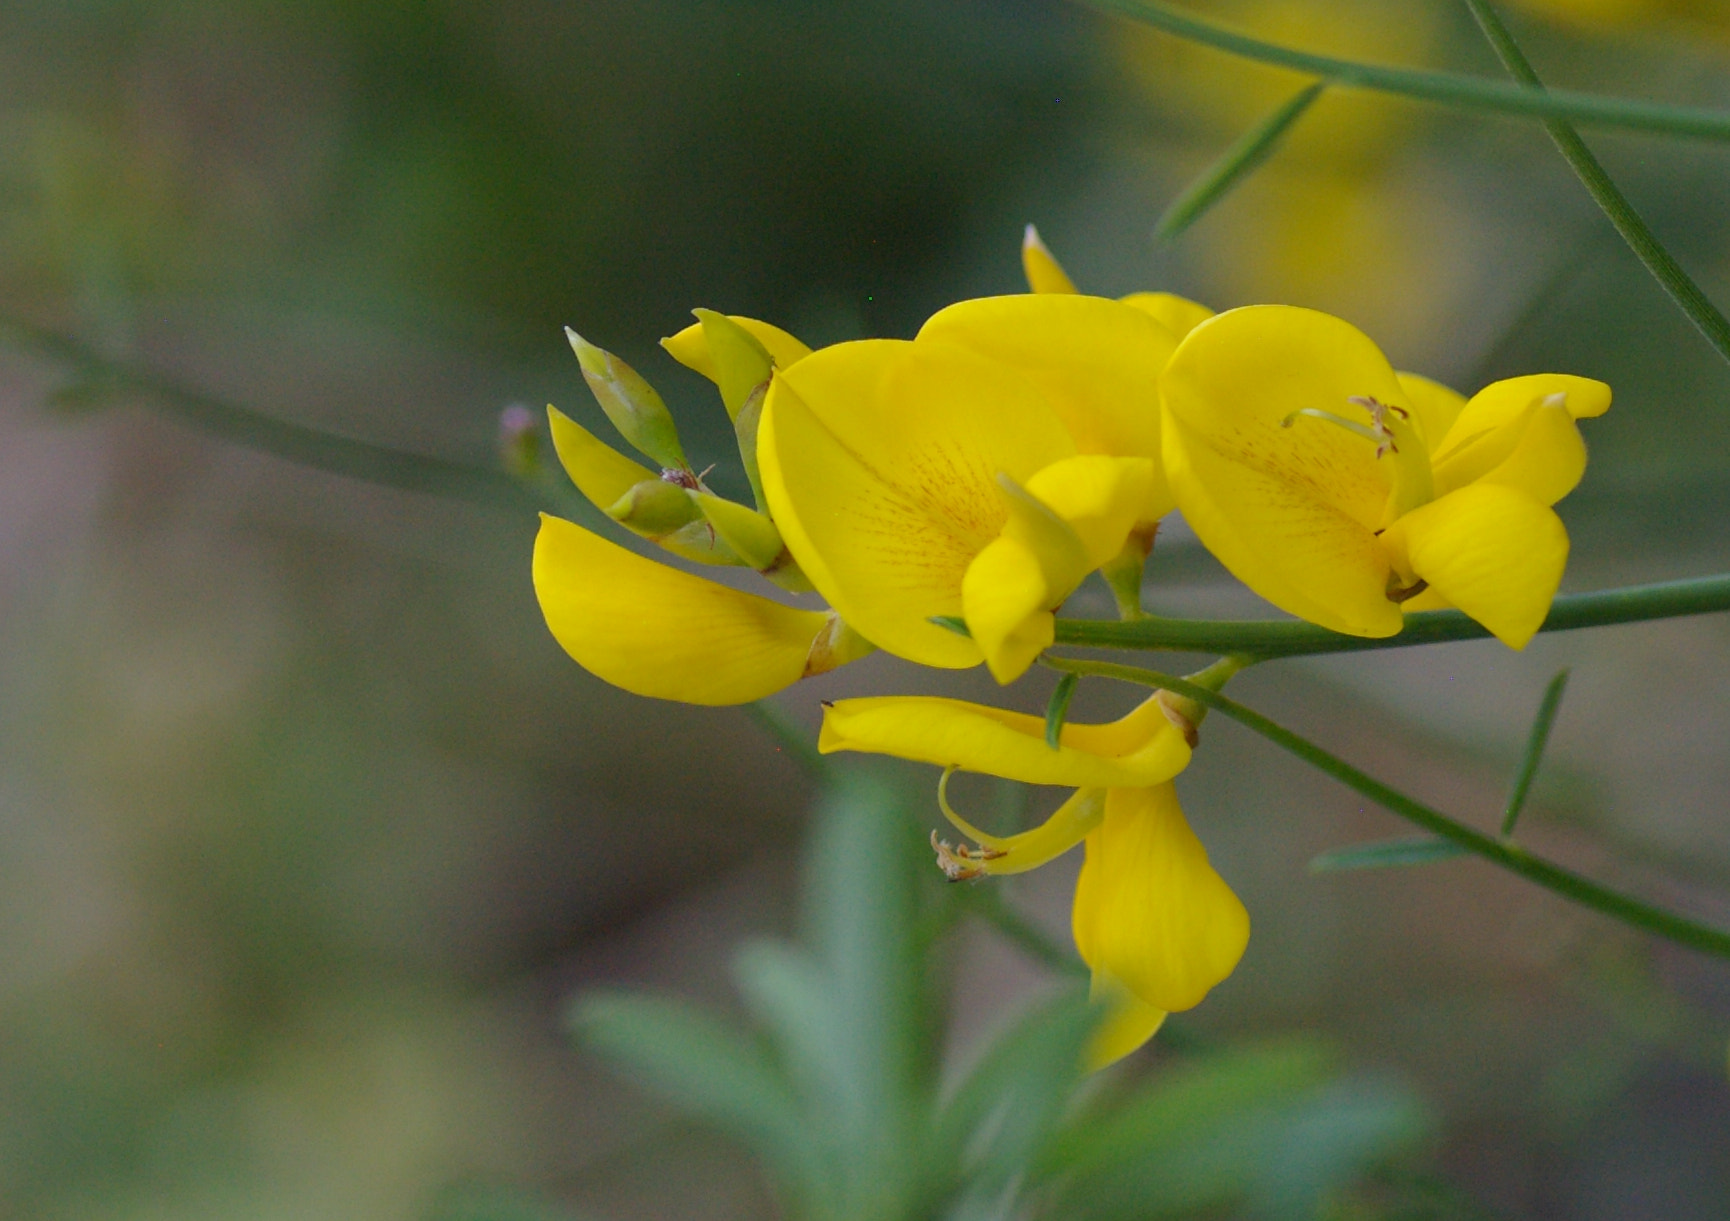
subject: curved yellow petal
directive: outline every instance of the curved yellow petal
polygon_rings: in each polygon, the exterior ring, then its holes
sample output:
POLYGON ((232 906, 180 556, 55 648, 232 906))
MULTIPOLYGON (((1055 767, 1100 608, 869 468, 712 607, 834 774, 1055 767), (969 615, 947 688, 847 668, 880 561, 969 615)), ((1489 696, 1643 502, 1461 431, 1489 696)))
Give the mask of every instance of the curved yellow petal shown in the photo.
POLYGON ((836 641, 834 615, 796 609, 708 581, 636 555, 568 521, 543 514, 533 556, 533 578, 538 600, 552 635, 579 664, 607 682, 640 695, 706 705, 745 703, 772 694, 806 675, 860 655, 855 644, 836 641))
POLYGON ((962 581, 962 605, 969 632, 981 651, 992 674, 1001 685, 1018 678, 1055 639, 1055 606, 1067 594, 1054 591, 1038 555, 1019 539, 1003 535, 986 546, 967 568, 962 581))
POLYGON ((1195 328, 1181 344, 1161 378, 1167 473, 1185 517, 1206 546, 1245 584, 1282 609, 1338 631, 1367 636, 1394 635, 1402 625, 1398 608, 1386 599, 1387 562, 1374 540, 1391 489, 1387 473, 1378 465, 1375 443, 1328 420, 1293 414, 1308 409, 1368 417, 1349 400, 1366 396, 1400 406, 1406 394, 1376 345, 1349 324, 1315 311, 1277 305, 1230 310, 1195 328))
POLYGON ((1520 490, 1498 484, 1478 483, 1462 488, 1400 518, 1382 536, 1396 564, 1428 582, 1442 597, 1479 622, 1511 648, 1522 649, 1545 619, 1565 568, 1570 540, 1554 511, 1520 490))
MULTIPOLYGON (((1482 484, 1498 484, 1518 489, 1544 505, 1554 505, 1575 488, 1583 477, 1587 462, 1587 450, 1575 420, 1564 404, 1551 400, 1541 402, 1529 412, 1517 441, 1509 455, 1475 482, 1482 484)), ((1437 490, 1453 490, 1444 484, 1437 490)))
POLYGON ((873 340, 826 347, 775 377, 765 404, 758 453, 768 507, 790 550, 816 588, 857 630, 882 648, 923 664, 962 668, 982 660, 978 644, 930 623, 931 617, 963 614, 962 582, 969 565, 1002 530, 1010 515, 997 476, 1022 484, 1043 467, 1074 453, 1073 443, 1046 401, 1015 372, 952 344, 873 340))
MULTIPOLYGON (((702 323, 699 321, 660 341, 663 348, 679 362, 718 384, 719 376, 702 323)), ((771 324, 743 316, 725 315, 761 342, 778 368, 785 369, 811 353, 811 349, 791 334, 771 324)))
POLYGON ((825 753, 846 750, 883 754, 1032 783, 1079 787, 1161 784, 1186 767, 1191 748, 1152 697, 1119 721, 1101 724, 1065 724, 1056 751, 1046 744, 1044 719, 944 697, 868 697, 838 701, 826 707, 818 748, 825 753))
POLYGON ((1086 553, 1086 571, 1097 568, 1120 552, 1130 531, 1145 518, 1144 509, 1155 496, 1164 476, 1149 458, 1083 454, 1056 462, 1031 476, 1026 489, 1074 531, 1086 553))
POLYGON ((1077 883, 1072 920, 1077 949, 1093 970, 1120 982, 1146 1006, 1173 1012, 1191 1008, 1235 968, 1249 940, 1249 917, 1241 902, 1212 868, 1205 849, 1188 826, 1170 783, 1150 787, 1113 789, 1108 796, 1104 820, 1086 839, 1086 859, 1077 883))
MULTIPOLYGON (((1534 374, 1502 380, 1483 388, 1469 400, 1440 445, 1432 447, 1432 455, 1438 466, 1448 460, 1458 458, 1467 446, 1480 445, 1483 437, 1514 421, 1534 405, 1553 395, 1561 394, 1570 415, 1577 419, 1601 416, 1610 406, 1612 394, 1609 386, 1596 380, 1567 374, 1534 374)), ((1494 462, 1486 462, 1482 469, 1487 469, 1494 462)))
POLYGON ((979 850, 951 849, 945 844, 939 847, 939 861, 954 881, 982 875, 1003 876, 1025 872, 1050 862, 1081 843, 1103 820, 1108 789, 1080 788, 1040 825, 1028 831, 1008 836, 994 836, 983 832, 953 810, 947 798, 948 771, 938 789, 942 812, 957 829, 983 847, 979 850))
POLYGON ((1420 435, 1433 454, 1467 404, 1465 396, 1443 384, 1417 374, 1402 371, 1395 373, 1406 397, 1402 402, 1413 414, 1420 435))
POLYGON ((603 511, 607 511, 639 483, 659 478, 659 474, 616 451, 555 408, 548 406, 549 426, 556 452, 567 473, 585 497, 603 511))
POLYGON ((1141 511, 1144 520, 1154 521, 1174 506, 1159 467, 1161 451, 1157 379, 1178 343, 1176 337, 1144 312, 1104 298, 1063 294, 1042 294, 974 299, 947 307, 924 323, 916 343, 945 342, 960 345, 1024 376, 1047 399, 1068 430, 1079 453, 1148 458, 1154 462, 1156 475, 1141 511))
POLYGON ((1095 970, 1092 977, 1089 997, 1095 1005, 1108 1007, 1106 1015, 1091 1037, 1084 1053, 1085 1068, 1090 1072, 1102 1069, 1140 1048, 1160 1029, 1168 1015, 1166 1011, 1143 1001, 1122 983, 1103 971, 1095 970))
POLYGON ((1030 223, 1025 228, 1022 249, 1023 270, 1031 292, 1037 294, 1075 294, 1078 289, 1040 237, 1035 226, 1030 223))
POLYGON ((1180 340, 1198 325, 1214 316, 1214 311, 1205 306, 1177 295, 1163 292, 1138 292, 1119 298, 1121 303, 1146 313, 1165 328, 1175 338, 1180 340))

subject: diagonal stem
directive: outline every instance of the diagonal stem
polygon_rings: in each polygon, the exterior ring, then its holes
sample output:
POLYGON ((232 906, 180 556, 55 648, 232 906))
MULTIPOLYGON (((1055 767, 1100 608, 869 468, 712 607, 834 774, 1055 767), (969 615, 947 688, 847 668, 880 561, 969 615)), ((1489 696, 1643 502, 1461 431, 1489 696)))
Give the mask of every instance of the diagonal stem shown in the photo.
MULTIPOLYGON (((1553 142, 1625 242, 1688 318, 1722 357, 1730 361, 1730 323, 1663 245, 1571 125, 1561 118, 1548 118, 1543 122, 1553 142)), ((1469 9, 1507 71, 1521 86, 1540 96, 1546 92, 1544 84, 1489 0, 1466 0, 1469 9)))
POLYGON ((1622 922, 1716 957, 1730 958, 1730 932, 1697 922, 1594 881, 1458 821, 1377 780, 1319 746, 1237 702, 1197 684, 1150 669, 1076 659, 1047 657, 1045 662, 1058 670, 1104 677, 1177 692, 1229 717, 1399 816, 1429 832, 1565 898, 1622 922))

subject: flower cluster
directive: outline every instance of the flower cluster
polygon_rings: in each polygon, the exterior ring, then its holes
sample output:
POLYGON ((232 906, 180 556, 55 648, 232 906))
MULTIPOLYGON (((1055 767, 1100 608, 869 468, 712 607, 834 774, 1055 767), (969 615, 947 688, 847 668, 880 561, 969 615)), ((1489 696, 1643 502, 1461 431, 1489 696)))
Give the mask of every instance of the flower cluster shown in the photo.
MULTIPOLYGON (((1054 640, 1056 611, 1092 572, 1102 573, 1126 618, 1139 616, 1142 569, 1161 519, 1175 508, 1234 576, 1280 609, 1345 634, 1393 636, 1410 608, 1456 606, 1516 650, 1540 627, 1562 575, 1569 539, 1551 507, 1582 478, 1586 454, 1575 421, 1608 409, 1609 388, 1584 378, 1549 373, 1497 382, 1468 399, 1435 382, 1394 369, 1368 336, 1333 316, 1289 306, 1254 306, 1221 313, 1161 292, 1111 300, 1080 294, 1030 228, 1023 253, 1031 294, 962 301, 932 316, 913 339, 852 341, 814 351, 770 324, 698 310, 698 323, 662 342, 675 358, 714 381, 734 424, 755 507, 717 497, 689 465, 661 398, 623 362, 571 334, 586 380, 614 425, 657 469, 641 466, 552 410, 555 449, 581 492, 627 529, 688 561, 754 568, 786 591, 817 591, 831 610, 802 610, 656 563, 560 518, 545 517, 535 549, 534 582, 550 630, 576 661, 606 680, 639 694, 711 705, 750 701, 879 649, 935 668, 985 665, 1001 684, 1016 680, 1054 640)), ((1073 910, 1074 940, 1109 1011, 1093 1053, 1102 1064, 1142 1044, 1170 1012, 1192 1007, 1233 970, 1247 943, 1250 919, 1187 824, 1171 784, 1195 748, 1200 709, 1161 691, 1116 723, 1065 725, 1050 739, 1043 719, 940 697, 843 699, 825 708, 820 749, 890 754, 943 767, 942 812, 976 846, 937 844, 939 864, 954 880, 1022 872, 1086 844, 1073 910), (1042 826, 1005 838, 979 832, 948 804, 947 779, 956 769, 1076 790, 1042 826)))

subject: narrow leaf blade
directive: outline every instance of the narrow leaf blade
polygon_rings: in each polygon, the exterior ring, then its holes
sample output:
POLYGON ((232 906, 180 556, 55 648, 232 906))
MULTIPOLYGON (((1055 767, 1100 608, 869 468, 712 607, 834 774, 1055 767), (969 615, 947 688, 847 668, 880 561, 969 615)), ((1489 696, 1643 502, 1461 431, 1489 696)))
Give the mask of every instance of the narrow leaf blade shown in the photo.
POLYGON ((1432 836, 1401 837, 1347 846, 1318 855, 1309 862, 1308 868, 1311 873, 1323 873, 1412 866, 1452 859, 1467 854, 1467 850, 1457 844, 1432 836))
POLYGON ((1501 830, 1503 837, 1511 836, 1528 797, 1542 760, 1550 734, 1564 695, 1570 672, 1564 668, 1556 674, 1547 687, 1530 730, 1521 763, 1509 795, 1501 830))
POLYGON ((1326 89, 1326 81, 1316 81, 1293 96, 1238 139, 1170 205, 1154 227, 1155 238, 1167 241, 1174 240, 1271 156, 1288 131, 1326 89))
POLYGON ((1061 734, 1073 696, 1079 681, 1079 676, 1073 673, 1064 673, 1060 678, 1049 700, 1045 718, 1045 740, 1051 750, 1059 749, 1061 734))

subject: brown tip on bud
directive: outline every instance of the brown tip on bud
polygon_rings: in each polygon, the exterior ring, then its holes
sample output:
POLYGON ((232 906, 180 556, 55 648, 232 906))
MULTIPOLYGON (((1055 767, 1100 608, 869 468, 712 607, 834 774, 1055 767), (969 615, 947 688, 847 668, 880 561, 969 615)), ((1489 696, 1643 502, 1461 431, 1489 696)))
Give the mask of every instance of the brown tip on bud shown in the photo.
POLYGON ((1192 750, 1199 744, 1199 732, 1198 725, 1203 711, 1196 702, 1162 688, 1155 692, 1155 698, 1161 710, 1172 724, 1178 729, 1192 750))

